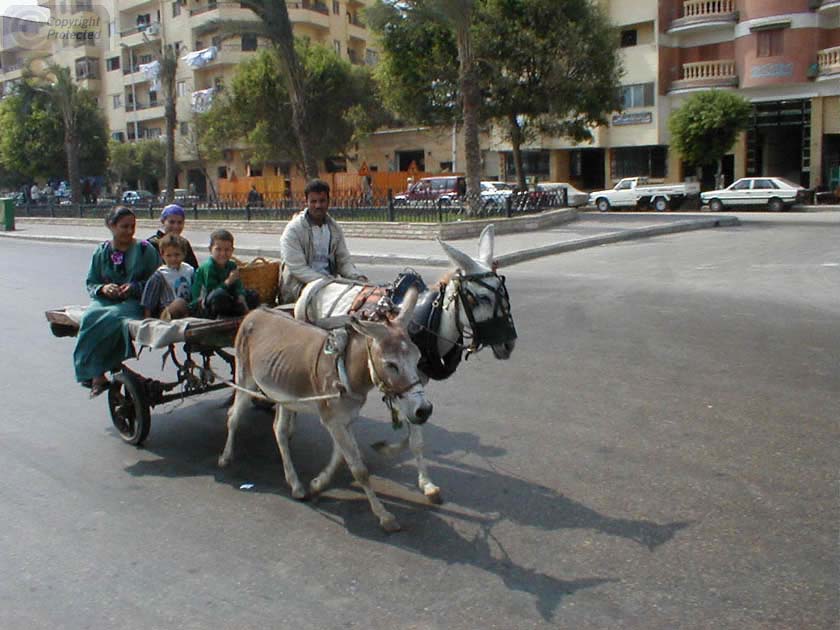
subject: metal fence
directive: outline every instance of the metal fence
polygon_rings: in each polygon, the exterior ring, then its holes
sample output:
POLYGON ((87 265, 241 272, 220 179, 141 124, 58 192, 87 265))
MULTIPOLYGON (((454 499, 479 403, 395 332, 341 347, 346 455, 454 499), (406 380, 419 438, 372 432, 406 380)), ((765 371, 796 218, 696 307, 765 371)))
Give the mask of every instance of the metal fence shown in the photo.
MULTIPOLYGON (((409 200, 395 199, 391 196, 375 199, 362 196, 333 196, 330 200, 330 214, 340 221, 443 223, 476 218, 511 217, 567 207, 564 191, 552 192, 527 191, 506 196, 488 197, 480 199, 477 213, 471 213, 470 205, 464 200, 409 200)), ((305 206, 304 199, 258 199, 248 203, 220 200, 213 203, 181 202, 189 218, 196 220, 230 220, 237 221, 288 220, 305 206)), ((98 204, 43 203, 39 204, 25 203, 17 206, 16 214, 21 217, 91 218, 104 218, 115 203, 101 200, 98 204)), ((156 202, 133 206, 138 217, 156 219, 165 204, 156 202)))

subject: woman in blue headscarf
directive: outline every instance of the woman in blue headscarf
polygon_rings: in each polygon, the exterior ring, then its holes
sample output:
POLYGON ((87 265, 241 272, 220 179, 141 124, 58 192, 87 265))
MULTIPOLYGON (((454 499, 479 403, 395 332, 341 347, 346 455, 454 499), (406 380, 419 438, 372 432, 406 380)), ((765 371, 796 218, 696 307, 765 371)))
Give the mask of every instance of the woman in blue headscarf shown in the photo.
POLYGON ((120 368, 124 360, 135 355, 127 324, 127 320, 143 318, 143 310, 140 300, 146 282, 160 264, 157 249, 145 241, 139 241, 134 238, 136 218, 132 210, 124 206, 115 206, 106 217, 106 223, 112 234, 112 238, 98 246, 93 255, 86 282, 88 292, 92 300, 82 317, 74 354, 74 363, 77 381, 90 388, 92 398, 107 390, 109 383, 105 373, 120 368))
MULTIPOLYGON (((182 206, 173 203, 166 206, 162 210, 160 219, 163 229, 158 231, 152 236, 148 238, 148 242, 157 249, 159 239, 166 234, 171 233, 180 236, 184 228, 185 220, 185 212, 182 206)), ((189 241, 187 241, 187 250, 184 261, 195 269, 197 269, 199 265, 189 241)))

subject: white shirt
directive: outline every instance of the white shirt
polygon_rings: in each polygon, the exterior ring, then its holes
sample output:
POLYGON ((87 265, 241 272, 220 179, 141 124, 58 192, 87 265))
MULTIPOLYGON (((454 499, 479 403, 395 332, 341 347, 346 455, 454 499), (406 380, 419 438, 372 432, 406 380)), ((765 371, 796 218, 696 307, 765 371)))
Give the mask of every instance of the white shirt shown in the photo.
POLYGON ((313 243, 314 249, 313 258, 310 264, 315 271, 326 275, 330 275, 329 260, 329 248, 331 233, 326 221, 322 226, 312 225, 313 243))
POLYGON ((163 265, 158 269, 172 290, 176 298, 182 298, 189 302, 192 299, 191 292, 192 279, 194 274, 194 270, 192 266, 186 263, 182 262, 179 269, 175 270, 170 268, 166 265, 163 265))

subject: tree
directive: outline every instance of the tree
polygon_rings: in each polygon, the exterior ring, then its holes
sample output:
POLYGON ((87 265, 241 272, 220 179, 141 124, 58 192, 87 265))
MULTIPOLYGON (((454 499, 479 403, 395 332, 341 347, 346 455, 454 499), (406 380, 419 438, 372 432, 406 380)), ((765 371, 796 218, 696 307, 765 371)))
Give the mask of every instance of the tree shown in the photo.
MULTIPOLYGON (((204 118, 201 129, 203 153, 218 155, 221 150, 243 140, 248 144, 252 161, 258 163, 301 162, 303 158, 293 125, 294 114, 278 54, 272 50, 264 50, 240 66, 228 90, 215 100, 211 109, 204 118)), ((301 62, 305 79, 302 89, 308 94, 309 115, 318 122, 318 134, 310 138, 308 145, 309 157, 318 163, 331 156, 344 152, 346 146, 360 134, 374 129, 380 122, 384 110, 379 106, 374 82, 365 68, 355 68, 325 47, 299 41, 297 55, 301 62)))
MULTIPOLYGON (((90 92, 79 87, 72 79, 69 69, 50 62, 42 71, 37 72, 30 68, 24 75, 25 81, 33 90, 46 96, 51 105, 60 117, 63 133, 63 143, 67 167, 67 178, 71 185, 71 201, 78 204, 81 200, 80 173, 80 150, 84 131, 102 131, 94 137, 84 136, 84 142, 93 146, 107 147, 107 128, 100 112, 98 116, 101 124, 98 129, 84 130, 85 119, 90 117, 90 110, 98 111, 95 98, 90 92)), ((103 151, 102 167, 106 157, 103 151)))
POLYGON ((477 17, 476 38, 477 56, 481 64, 484 118, 500 122, 510 143, 519 187, 525 187, 521 148, 524 143, 533 141, 541 134, 569 137, 575 141, 590 140, 593 126, 607 124, 606 114, 620 108, 618 90, 621 71, 618 54, 618 34, 599 7, 586 0, 487 0, 477 17))
POLYGON ((177 166, 175 158, 175 131, 177 122, 176 99, 176 75, 178 58, 172 45, 164 45, 162 42, 160 56, 160 79, 164 100, 166 153, 165 154, 165 175, 166 203, 172 203, 174 199, 177 177, 177 166))
MULTIPOLYGON (((379 0, 369 13, 372 26, 387 40, 393 41, 393 31, 405 27, 405 23, 431 21, 443 27, 442 34, 451 37, 457 51, 457 76, 465 143, 467 196, 469 201, 471 212, 477 212, 480 204, 480 186, 481 164, 479 133, 481 94, 479 75, 473 43, 473 31, 475 16, 483 0, 379 0)), ((391 66, 399 71, 396 65, 407 61, 393 58, 391 66)), ((425 50, 418 50, 415 54, 424 54, 425 50)), ((417 27, 408 26, 409 31, 417 27)), ((428 82, 427 87, 434 83, 428 82)), ((385 48, 388 53, 387 42, 385 48)))
POLYGON ((321 123, 310 111, 304 69, 298 57, 291 23, 286 2, 277 0, 243 0, 239 3, 243 8, 250 9, 262 22, 228 20, 224 22, 211 22, 210 27, 218 26, 227 36, 238 36, 244 33, 252 33, 269 41, 277 55, 291 113, 291 127, 298 144, 301 165, 307 178, 317 177, 319 173, 317 161, 312 146, 321 133, 313 128, 312 121, 317 120, 321 123))
MULTIPOLYGON (((467 114, 472 100, 464 90, 464 76, 467 72, 467 89, 477 89, 479 122, 498 122, 511 142, 519 185, 525 187, 520 146, 542 134, 569 136, 578 141, 590 138, 592 126, 606 123, 606 114, 618 108, 618 83, 621 71, 617 50, 618 36, 601 10, 588 0, 475 0, 470 7, 468 39, 452 26, 457 20, 430 22, 419 8, 427 2, 398 3, 391 0, 381 0, 369 14, 372 25, 381 35, 384 53, 378 75, 389 95, 388 104, 412 121, 440 125, 452 111, 452 104, 461 100, 467 140, 467 114), (463 60, 470 53, 472 58, 465 70, 463 60)), ((473 158, 467 156, 468 172, 473 159, 481 164, 475 147, 473 158)), ((464 6, 458 25, 465 25, 464 6)))
POLYGON ((146 189, 157 189, 157 181, 166 173, 166 146, 157 139, 147 139, 129 143, 111 142, 109 149, 110 156, 109 171, 113 179, 123 184, 136 179, 139 188, 146 189))
POLYGON ((18 86, 16 93, 0 101, 0 162, 11 171, 19 173, 30 179, 40 178, 63 177, 70 181, 74 198, 78 202, 82 196, 78 183, 82 174, 102 174, 108 158, 107 125, 93 95, 71 81, 68 69, 55 66, 49 66, 39 74, 27 73, 27 80, 18 86))
POLYGON ((699 173, 700 167, 717 163, 716 182, 721 183, 723 156, 731 149, 739 133, 747 128, 752 107, 748 101, 731 91, 710 90, 695 94, 688 98, 685 103, 671 114, 668 124, 672 138, 671 145, 688 163, 696 165, 699 173))

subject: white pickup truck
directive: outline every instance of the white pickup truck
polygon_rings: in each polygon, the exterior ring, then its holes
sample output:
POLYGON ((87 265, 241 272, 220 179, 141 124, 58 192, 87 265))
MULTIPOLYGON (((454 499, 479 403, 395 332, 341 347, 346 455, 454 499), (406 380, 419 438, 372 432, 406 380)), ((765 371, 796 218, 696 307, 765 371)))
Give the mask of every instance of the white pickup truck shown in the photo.
POLYGON ((597 191, 590 194, 589 202, 597 207, 599 211, 606 212, 612 207, 650 206, 660 212, 678 206, 687 196, 699 194, 700 187, 698 182, 657 185, 648 185, 646 178, 634 177, 620 179, 613 189, 597 191))

